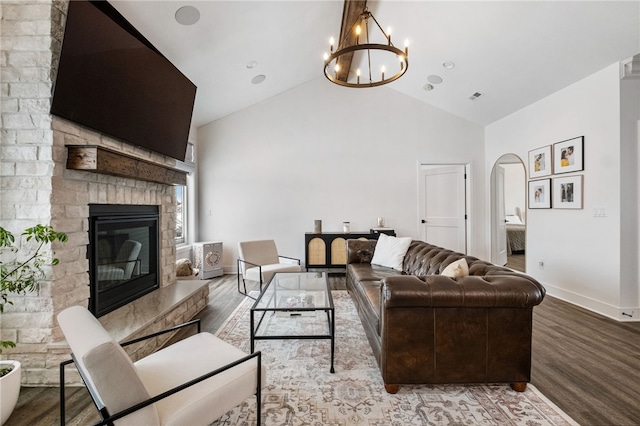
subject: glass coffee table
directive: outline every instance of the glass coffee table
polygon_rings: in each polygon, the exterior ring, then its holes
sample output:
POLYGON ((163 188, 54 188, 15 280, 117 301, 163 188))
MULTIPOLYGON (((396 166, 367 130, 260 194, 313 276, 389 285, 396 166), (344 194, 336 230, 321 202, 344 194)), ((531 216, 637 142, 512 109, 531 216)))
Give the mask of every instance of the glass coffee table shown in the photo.
POLYGON ((331 363, 330 372, 334 374, 335 326, 335 311, 328 280, 326 274, 321 272, 277 272, 272 278, 258 297, 250 310, 251 341, 251 352, 253 353, 256 340, 299 339, 331 339, 331 363))

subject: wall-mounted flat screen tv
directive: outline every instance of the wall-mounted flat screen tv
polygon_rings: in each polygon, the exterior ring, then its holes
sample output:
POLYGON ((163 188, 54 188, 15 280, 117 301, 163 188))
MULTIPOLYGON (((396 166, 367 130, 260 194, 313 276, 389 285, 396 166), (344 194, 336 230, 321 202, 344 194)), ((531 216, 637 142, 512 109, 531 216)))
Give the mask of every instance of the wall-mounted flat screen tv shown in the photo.
POLYGON ((105 1, 70 1, 65 31, 52 102, 51 113, 138 146, 184 161, 196 92, 196 86, 167 59, 111 5, 105 1))

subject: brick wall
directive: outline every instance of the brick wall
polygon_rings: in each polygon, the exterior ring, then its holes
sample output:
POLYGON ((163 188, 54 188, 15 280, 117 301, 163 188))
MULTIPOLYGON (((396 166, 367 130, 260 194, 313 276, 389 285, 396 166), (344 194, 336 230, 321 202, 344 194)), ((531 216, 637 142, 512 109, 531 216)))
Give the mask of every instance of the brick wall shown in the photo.
POLYGON ((55 72, 63 36, 64 22, 68 1, 50 0, 3 0, 1 4, 1 82, 2 114, 0 176, 0 224, 15 234, 36 223, 49 224, 69 235, 69 242, 51 247, 62 263, 48 271, 47 279, 40 283, 38 291, 23 297, 13 297, 14 306, 6 306, 1 325, 2 340, 15 340, 19 347, 4 352, 2 357, 18 359, 23 363, 23 384, 39 385, 57 383, 57 365, 69 353, 55 321, 55 315, 63 308, 74 305, 86 306, 89 295, 89 279, 86 252, 88 241, 88 203, 159 205, 161 234, 161 288, 175 282, 175 189, 171 186, 66 169, 66 145, 101 145, 142 158, 171 166, 175 165, 175 160, 140 149, 49 114, 55 72))

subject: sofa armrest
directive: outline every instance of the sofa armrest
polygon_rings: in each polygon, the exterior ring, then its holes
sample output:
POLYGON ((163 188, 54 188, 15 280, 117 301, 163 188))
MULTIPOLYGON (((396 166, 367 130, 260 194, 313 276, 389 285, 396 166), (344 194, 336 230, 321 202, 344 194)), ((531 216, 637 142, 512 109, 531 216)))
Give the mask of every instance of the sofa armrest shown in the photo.
POLYGON ((373 256, 377 240, 368 240, 348 239, 346 242, 346 264, 355 263, 370 263, 373 256))
POLYGON ((442 275, 435 275, 420 277, 405 275, 384 278, 382 282, 382 309, 404 307, 449 307, 482 308, 504 307, 513 308, 530 308, 542 302, 545 294, 545 288, 532 278, 524 275, 502 275, 468 276, 457 279, 453 279, 442 275))
POLYGON ((380 352, 379 363, 383 380, 387 389, 395 390, 399 384, 422 383, 479 383, 508 382, 520 388, 530 380, 532 315, 533 307, 542 301, 543 289, 534 279, 525 276, 503 275, 470 276, 454 279, 440 275, 418 276, 389 276, 382 280, 381 297, 380 352))

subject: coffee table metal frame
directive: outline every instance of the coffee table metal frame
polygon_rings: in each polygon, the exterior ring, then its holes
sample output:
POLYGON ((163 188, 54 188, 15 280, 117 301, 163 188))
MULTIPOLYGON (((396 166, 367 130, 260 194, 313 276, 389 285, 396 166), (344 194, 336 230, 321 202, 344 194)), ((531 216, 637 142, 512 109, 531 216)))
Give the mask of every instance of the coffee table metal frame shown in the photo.
MULTIPOLYGON (((334 374, 335 336, 335 311, 330 287, 326 273, 310 272, 276 272, 264 288, 250 309, 250 334, 251 352, 253 354, 256 340, 304 339, 330 339, 331 343, 331 363, 330 372, 334 374), (275 315, 279 312, 289 312, 292 319, 302 315, 306 311, 325 312, 327 317, 328 334, 296 335, 258 335, 257 333, 267 313, 275 315), (279 285, 276 283, 280 277, 287 276, 291 277, 309 275, 317 275, 322 274, 324 285, 318 288, 308 289, 304 290, 310 292, 323 291, 327 302, 322 306, 287 308, 278 307, 278 288, 269 289, 270 287, 279 285), (269 300, 263 301, 263 297, 269 297, 269 300)), ((287 320, 286 316, 281 319, 287 320)), ((291 289, 280 289, 287 291, 291 289)))

